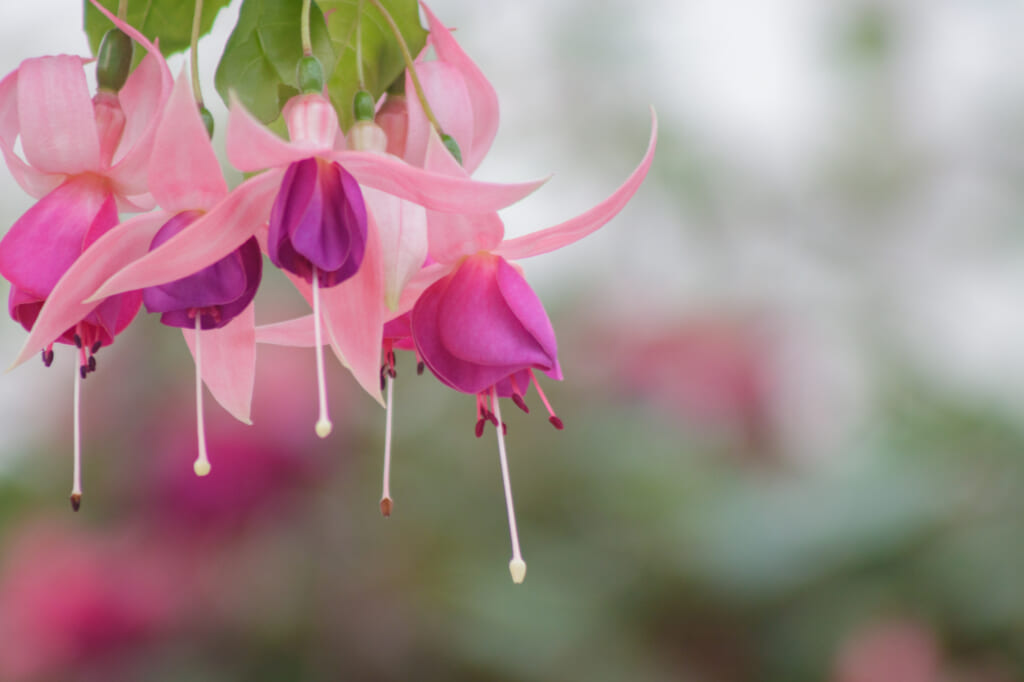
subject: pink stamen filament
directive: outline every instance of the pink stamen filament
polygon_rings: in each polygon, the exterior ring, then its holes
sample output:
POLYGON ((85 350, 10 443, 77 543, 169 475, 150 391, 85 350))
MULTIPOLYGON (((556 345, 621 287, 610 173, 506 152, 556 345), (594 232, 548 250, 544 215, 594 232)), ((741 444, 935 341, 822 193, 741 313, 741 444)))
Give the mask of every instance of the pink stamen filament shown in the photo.
POLYGON ((193 466, 195 474, 201 477, 209 474, 211 467, 208 457, 205 438, 205 432, 203 402, 202 364, 201 347, 201 315, 196 314, 195 319, 195 341, 196 387, 197 431, 198 454, 193 466))
MULTIPOLYGON (((508 520, 512 549, 512 557, 509 563, 509 570, 516 585, 522 583, 525 577, 526 565, 521 553, 515 516, 508 464, 503 432, 501 429, 496 429, 498 438, 499 453, 506 503, 508 520)), ((492 402, 497 420, 501 422, 500 408, 496 390, 492 387, 491 392, 492 402)))
POLYGON ((531 379, 542 401, 550 416, 549 421, 556 429, 561 430, 565 427, 562 421, 555 413, 534 374, 531 368, 529 371, 531 379))
POLYGON ((314 265, 312 276, 312 290, 314 325, 315 345, 317 368, 319 415, 315 428, 317 435, 321 438, 325 438, 330 434, 332 427, 328 414, 323 355, 321 321, 319 293, 318 270, 314 265))
POLYGON ((81 373, 79 367, 75 367, 73 398, 73 436, 74 440, 73 459, 73 486, 71 494, 71 502, 73 510, 78 511, 82 494, 81 477, 81 436, 80 413, 81 373))
POLYGON ((393 414, 393 380, 387 380, 386 406, 386 412, 385 448, 384 455, 382 494, 380 505, 382 513, 385 517, 389 517, 392 509, 392 500, 390 494, 390 481, 391 449, 393 414))

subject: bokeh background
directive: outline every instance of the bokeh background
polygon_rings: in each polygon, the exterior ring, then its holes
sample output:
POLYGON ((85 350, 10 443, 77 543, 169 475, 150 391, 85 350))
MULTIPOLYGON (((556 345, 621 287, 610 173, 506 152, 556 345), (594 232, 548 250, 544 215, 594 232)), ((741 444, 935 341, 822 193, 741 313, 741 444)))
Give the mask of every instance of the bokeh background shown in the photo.
MULTIPOLYGON (((309 351, 261 348, 253 427, 234 423, 210 401, 207 416, 213 473, 195 479, 192 365, 179 335, 145 316, 99 356, 100 369, 84 384, 85 497, 80 515, 70 513, 72 357, 59 351, 53 369, 33 362, 0 379, 0 681, 562 680, 924 682, 1024 681, 1024 80, 1024 4, 1010 0, 778 0, 518 1, 512 4, 435 0, 433 7, 492 80, 501 97, 503 126, 480 176, 503 181, 557 173, 538 194, 505 212, 510 233, 524 233, 574 216, 611 192, 640 159, 648 133, 648 104, 660 113, 661 139, 651 174, 631 204, 609 226, 571 248, 522 263, 556 324, 566 382, 544 386, 568 428, 556 433, 541 416, 507 410, 511 470, 528 576, 522 587, 509 581, 507 529, 493 429, 474 439, 474 402, 414 373, 412 357, 400 354, 395 396, 394 515, 386 521, 378 512, 384 415, 336 364, 329 371, 335 435, 316 440, 314 362, 309 351)), ((4 2, 0 73, 42 53, 86 53, 79 1, 4 2)), ((235 1, 200 45, 205 92, 224 126, 211 72, 238 13, 235 1)), ((260 322, 303 313, 301 300, 280 278, 258 298, 260 322)), ((4 172, 0 178, 0 224, 11 224, 31 203, 4 172)), ((13 358, 24 332, 11 321, 0 327, 0 355, 13 358)))

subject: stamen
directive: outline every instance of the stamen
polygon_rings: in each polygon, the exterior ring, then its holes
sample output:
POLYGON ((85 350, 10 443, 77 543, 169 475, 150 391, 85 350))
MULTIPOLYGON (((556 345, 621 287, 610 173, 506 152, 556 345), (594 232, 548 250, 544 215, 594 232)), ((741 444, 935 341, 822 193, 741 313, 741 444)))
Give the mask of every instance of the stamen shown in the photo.
POLYGON ((391 447, 393 412, 393 381, 387 381, 386 408, 386 420, 385 443, 383 476, 382 495, 380 502, 381 511, 384 517, 390 517, 393 504, 390 494, 390 479, 391 447))
POLYGON ((319 417, 314 430, 320 438, 325 438, 331 433, 332 424, 328 416, 324 369, 320 310, 318 272, 318 268, 313 267, 312 280, 312 290, 317 370, 319 409, 319 417))
POLYGON ((425 367, 425 363, 421 361, 417 361, 417 367, 416 369, 417 375, 422 375, 424 371, 425 367))
POLYGON ((519 387, 514 374, 509 377, 513 390, 512 399, 516 406, 528 415, 530 411, 521 394, 522 392, 519 387))
POLYGON ((77 512, 80 508, 82 495, 81 476, 81 443, 80 410, 81 374, 76 370, 74 379, 73 400, 74 407, 73 418, 73 436, 74 440, 73 453, 73 487, 70 497, 70 501, 73 511, 77 512))
POLYGON ((45 367, 50 367, 54 360, 54 353, 52 349, 52 344, 42 351, 42 360, 45 367))
POLYGON ((98 352, 101 349, 103 344, 102 340, 98 340, 92 345, 91 349, 91 353, 94 354, 98 352))
POLYGON ((73 337, 73 340, 76 347, 80 349, 82 348, 82 338, 79 333, 75 333, 73 337))
POLYGON ((193 465, 195 475, 202 477, 208 475, 211 469, 206 447, 203 402, 202 362, 201 355, 201 315, 195 315, 195 350, 196 372, 196 398, 198 455, 193 465))
MULTIPOLYGON (((523 582, 526 572, 526 564, 522 557, 520 549, 514 509, 504 436, 501 430, 498 430, 498 437, 499 455, 502 473, 512 550, 512 557, 509 563, 509 569, 514 583, 519 584, 523 582)), ((492 403, 497 417, 500 422, 500 408, 495 387, 491 388, 492 403)))
POLYGON ((544 393, 532 370, 529 370, 530 376, 543 403, 550 415, 549 421, 557 430, 564 430, 564 424, 560 418, 556 415, 544 393))

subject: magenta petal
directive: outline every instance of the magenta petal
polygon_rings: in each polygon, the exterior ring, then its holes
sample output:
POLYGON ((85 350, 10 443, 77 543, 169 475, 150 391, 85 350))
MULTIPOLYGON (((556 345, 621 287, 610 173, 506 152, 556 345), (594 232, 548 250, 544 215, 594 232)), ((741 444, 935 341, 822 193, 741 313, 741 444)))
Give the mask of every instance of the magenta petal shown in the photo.
POLYGON ((199 209, 208 210, 228 193, 228 188, 205 127, 198 112, 187 75, 183 70, 176 83, 162 115, 154 138, 148 174, 150 190, 159 205, 167 211, 174 212, 199 209))
POLYGON ((127 262, 131 261, 146 253, 155 233, 168 217, 165 213, 158 212, 136 217, 115 227, 95 241, 68 269, 53 288, 28 337, 13 364, 15 366, 33 356, 97 307, 97 303, 82 303, 98 286, 127 262))
POLYGON ((657 118, 652 108, 652 130, 648 148, 638 167, 616 191, 604 201, 582 214, 558 225, 503 242, 494 252, 511 260, 547 253, 579 240, 600 228, 617 214, 633 196, 646 176, 654 156, 657 140, 657 118))
POLYGON ((373 152, 341 151, 332 155, 360 184, 378 189, 437 211, 460 213, 484 213, 498 210, 514 203, 529 195, 546 182, 547 178, 531 182, 512 184, 501 184, 476 181, 432 173, 415 167, 388 155, 373 152))
MULTIPOLYGON (((420 2, 428 21, 430 33, 430 40, 433 45, 439 61, 451 66, 462 76, 465 90, 471 102, 472 120, 472 137, 467 144, 462 144, 462 139, 456 138, 460 143, 465 169, 472 175, 489 150, 497 132, 499 120, 499 110, 497 94, 485 76, 457 43, 451 33, 437 18, 426 4, 420 2)), ((442 127, 447 125, 445 120, 441 119, 442 127)))
POLYGON ((561 371, 557 360, 557 343, 554 331, 549 318, 540 300, 519 271, 502 258, 499 258, 496 270, 496 281, 502 297, 515 317, 527 332, 531 335, 548 359, 548 365, 539 364, 532 366, 544 370, 551 377, 558 380, 562 379, 561 371))
POLYGON ((41 199, 18 220, 0 243, 0 273, 13 284, 44 299, 92 240, 116 225, 118 217, 113 198, 96 177, 84 176, 66 182, 41 199))
POLYGON ((22 144, 26 160, 37 169, 49 173, 76 174, 100 169, 100 147, 94 114, 94 109, 83 69, 82 59, 76 56, 61 55, 25 60, 20 67, 17 85, 18 107, 22 144))
POLYGON ((101 298, 122 292, 161 284, 186 277, 216 262, 236 249, 261 228, 267 218, 281 176, 280 172, 268 172, 248 180, 233 191, 212 209, 168 242, 123 268, 103 284, 90 300, 101 298))
POLYGON ((0 81, 0 150, 8 167, 18 184, 29 194, 37 198, 41 197, 56 188, 64 178, 64 174, 52 174, 41 172, 25 162, 14 151, 20 128, 17 101, 18 70, 16 70, 0 81))
MULTIPOLYGON (((201 332, 202 358, 201 377, 219 403, 233 416, 244 423, 251 424, 250 416, 255 377, 256 341, 254 305, 250 303, 224 327, 201 332)), ((184 338, 195 358, 195 330, 183 329, 184 338)))

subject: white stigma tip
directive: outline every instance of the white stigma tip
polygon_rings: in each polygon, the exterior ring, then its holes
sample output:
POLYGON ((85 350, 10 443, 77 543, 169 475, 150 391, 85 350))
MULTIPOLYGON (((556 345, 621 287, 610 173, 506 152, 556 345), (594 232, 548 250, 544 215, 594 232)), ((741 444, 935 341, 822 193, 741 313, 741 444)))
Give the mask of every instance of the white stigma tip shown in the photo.
POLYGON ((514 558, 509 563, 509 568, 514 584, 520 584, 524 582, 527 568, 525 561, 520 558, 514 558))
POLYGON ((330 435, 332 428, 332 423, 326 419, 321 419, 316 423, 315 430, 318 436, 323 439, 330 435))
POLYGON ((209 474, 211 470, 211 466, 209 462, 204 460, 197 460, 194 464, 194 471, 197 476, 203 477, 209 474))

